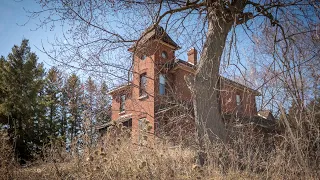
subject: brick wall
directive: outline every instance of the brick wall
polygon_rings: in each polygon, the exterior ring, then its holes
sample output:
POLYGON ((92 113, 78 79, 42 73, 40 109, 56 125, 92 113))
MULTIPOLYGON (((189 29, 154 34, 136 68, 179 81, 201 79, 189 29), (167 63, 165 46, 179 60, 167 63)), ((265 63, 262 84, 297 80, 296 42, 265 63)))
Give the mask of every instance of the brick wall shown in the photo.
POLYGON ((221 109, 223 113, 233 114, 235 115, 236 114, 240 116, 250 117, 253 116, 257 114, 255 98, 255 94, 245 89, 242 89, 238 87, 233 86, 229 84, 222 83, 221 86, 220 96, 221 102, 221 109), (240 108, 237 104, 236 99, 236 95, 240 95, 241 101, 241 103, 240 108))
POLYGON ((154 123, 155 106, 155 102, 159 99, 157 95, 159 92, 159 85, 158 87, 160 73, 166 73, 166 71, 162 68, 164 64, 170 61, 174 61, 174 51, 170 48, 158 42, 154 41, 152 43, 148 43, 134 56, 133 73, 132 83, 131 87, 126 91, 120 91, 112 94, 113 101, 112 102, 112 121, 125 116, 130 116, 132 119, 132 133, 133 141, 137 143, 138 139, 139 119, 145 118, 149 121, 153 128, 148 133, 154 133, 155 121, 154 123), (147 83, 146 87, 147 97, 141 97, 139 91, 140 75, 140 74, 146 73, 147 79, 147 83), (121 94, 128 94, 125 104, 125 112, 121 113, 119 112, 120 106, 120 98, 121 94), (162 51, 165 51, 167 55, 167 58, 162 58, 161 55, 162 51), (142 60, 142 55, 146 55, 146 59, 142 60))
MULTIPOLYGON (((112 92, 112 120, 116 120, 122 117, 129 116, 132 118, 132 137, 134 142, 138 142, 139 125, 138 121, 142 118, 146 118, 152 126, 150 133, 154 133, 155 129, 155 111, 156 105, 161 103, 165 96, 159 96, 159 73, 166 74, 167 82, 167 92, 174 99, 192 102, 191 93, 185 81, 185 76, 193 75, 194 68, 177 68, 173 71, 169 71, 170 69, 166 68, 166 64, 174 62, 175 57, 173 49, 157 41, 152 41, 146 44, 134 55, 133 74, 131 85, 118 91, 112 92), (139 89, 140 77, 141 73, 146 73, 147 79, 146 97, 140 97, 139 89), (126 94, 125 111, 120 113, 120 97, 122 94, 126 94), (160 56, 164 50, 167 54, 167 59, 160 56), (146 59, 142 60, 142 55, 146 55, 146 59)), ((221 88, 220 97, 222 113, 228 113, 232 114, 236 113, 243 116, 252 116, 256 115, 256 108, 255 95, 251 92, 228 83, 221 83, 221 88), (238 93, 241 97, 241 109, 236 103, 236 96, 238 93)))

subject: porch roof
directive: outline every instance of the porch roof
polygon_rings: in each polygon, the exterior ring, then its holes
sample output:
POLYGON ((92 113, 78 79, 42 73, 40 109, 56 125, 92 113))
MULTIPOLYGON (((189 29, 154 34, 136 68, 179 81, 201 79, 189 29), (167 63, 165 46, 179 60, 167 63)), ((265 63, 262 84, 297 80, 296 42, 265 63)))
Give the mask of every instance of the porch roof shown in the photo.
POLYGON ((131 119, 132 119, 132 114, 127 114, 129 115, 122 116, 117 119, 118 120, 110 121, 111 122, 96 125, 95 128, 96 130, 100 130, 108 127, 111 126, 115 125, 115 123, 122 123, 127 121, 131 119))
POLYGON ((122 84, 113 89, 106 93, 108 94, 112 94, 119 91, 123 90, 130 87, 132 84, 131 82, 123 84, 122 84))

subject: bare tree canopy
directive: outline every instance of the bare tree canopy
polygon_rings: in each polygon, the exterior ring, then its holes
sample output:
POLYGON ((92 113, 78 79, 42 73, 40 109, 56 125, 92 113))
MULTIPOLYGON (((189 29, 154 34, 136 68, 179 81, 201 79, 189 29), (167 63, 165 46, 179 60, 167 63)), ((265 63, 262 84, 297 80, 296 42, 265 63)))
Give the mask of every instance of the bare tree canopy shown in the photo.
MULTIPOLYGON (((129 56, 124 53, 124 49, 128 49, 134 43, 139 43, 142 37, 141 33, 151 25, 161 25, 168 31, 172 32, 178 43, 184 44, 189 47, 197 45, 202 47, 201 55, 195 76, 188 79, 192 93, 198 132, 199 141, 202 142, 207 137, 211 142, 217 138, 223 141, 228 137, 218 108, 217 87, 221 61, 223 53, 229 52, 242 44, 236 43, 236 33, 242 28, 241 36, 251 39, 255 36, 259 36, 272 30, 272 51, 275 52, 281 48, 283 55, 288 52, 296 36, 319 37, 320 7, 320 2, 315 0, 251 0, 167 0, 107 0, 103 1, 85 0, 41 0, 37 2, 42 5, 42 10, 38 12, 30 12, 30 18, 40 18, 41 22, 39 26, 51 26, 62 25, 64 29, 63 39, 57 39, 51 50, 44 49, 49 56, 61 64, 93 72, 102 73, 112 75, 114 79, 126 79, 125 74, 131 71, 129 56), (121 57, 127 60, 121 62, 121 57)), ((145 36, 152 31, 152 28, 143 34, 145 36)), ((229 54, 229 58, 234 56, 229 54)))

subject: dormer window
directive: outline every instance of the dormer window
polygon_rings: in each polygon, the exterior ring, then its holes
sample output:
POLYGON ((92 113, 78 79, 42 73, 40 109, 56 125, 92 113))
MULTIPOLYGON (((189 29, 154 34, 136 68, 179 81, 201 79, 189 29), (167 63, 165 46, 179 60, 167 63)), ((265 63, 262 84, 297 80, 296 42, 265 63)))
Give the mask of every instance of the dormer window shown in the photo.
POLYGON ((168 57, 168 55, 166 51, 162 51, 161 56, 162 58, 167 59, 168 57))

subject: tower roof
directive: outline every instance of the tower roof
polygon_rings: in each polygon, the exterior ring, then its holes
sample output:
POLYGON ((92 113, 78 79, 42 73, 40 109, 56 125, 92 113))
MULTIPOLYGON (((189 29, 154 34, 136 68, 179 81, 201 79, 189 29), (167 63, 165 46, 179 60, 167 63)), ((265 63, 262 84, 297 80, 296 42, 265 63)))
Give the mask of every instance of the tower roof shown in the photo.
POLYGON ((143 32, 141 37, 142 37, 139 42, 139 44, 143 44, 150 40, 160 40, 167 44, 172 46, 175 49, 180 49, 180 48, 172 39, 165 31, 164 28, 158 25, 153 25, 149 27, 143 32))

